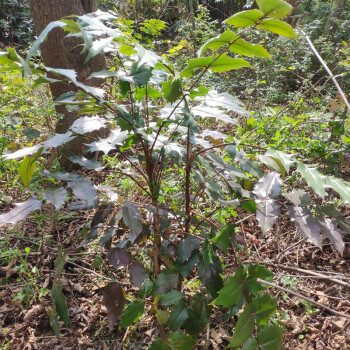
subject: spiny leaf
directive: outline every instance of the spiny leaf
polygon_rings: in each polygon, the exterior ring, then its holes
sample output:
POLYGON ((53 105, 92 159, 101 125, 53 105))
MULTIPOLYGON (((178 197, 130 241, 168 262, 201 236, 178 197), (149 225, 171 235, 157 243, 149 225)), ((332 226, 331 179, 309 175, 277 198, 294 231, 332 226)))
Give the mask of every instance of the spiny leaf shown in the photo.
POLYGON ((297 38, 297 36, 293 29, 289 24, 279 20, 275 19, 263 19, 258 25, 257 23, 257 28, 270 31, 277 34, 292 38, 297 38))
POLYGON ((258 338, 257 338, 260 350, 279 350, 282 344, 283 332, 281 328, 277 326, 268 326, 259 330, 258 334, 258 338))
POLYGON ((253 10, 243 11, 236 14, 225 20, 224 23, 237 27, 241 28, 242 27, 249 27, 255 25, 263 15, 263 13, 256 9, 253 10))
MULTIPOLYGON (((88 180, 82 178, 75 181, 72 181, 68 182, 67 186, 71 188, 74 194, 77 199, 81 200, 83 205, 85 204, 86 208, 92 208, 96 206, 98 201, 98 193, 93 183, 88 180)), ((71 211, 75 207, 71 205, 69 208, 71 211)))
POLYGON ((181 327, 184 323, 188 317, 188 313, 186 307, 186 303, 182 300, 181 300, 172 308, 171 313, 169 319, 169 328, 171 329, 175 329, 181 327))
POLYGON ((111 331, 113 328, 117 319, 119 319, 122 313, 126 300, 124 292, 122 288, 119 283, 114 282, 108 284, 104 291, 103 295, 103 299, 107 310, 107 314, 109 323, 109 330, 111 331))
POLYGON ((273 157, 279 159, 285 169, 287 173, 289 173, 290 167, 291 165, 295 163, 295 162, 293 159, 294 155, 292 154, 288 154, 282 151, 276 150, 272 148, 269 148, 265 154, 267 156, 273 157))
POLYGON ((181 292, 177 290, 173 290, 169 292, 162 295, 161 295, 159 300, 162 305, 167 306, 177 304, 184 296, 183 292, 181 292))
POLYGON ((56 211, 59 211, 62 206, 66 200, 67 198, 67 191, 62 187, 56 189, 52 188, 46 189, 42 194, 47 203, 53 204, 55 207, 56 211))
POLYGON ((182 240, 178 243, 178 262, 183 263, 189 259, 194 251, 199 249, 200 245, 200 240, 197 238, 192 236, 188 236, 182 240))
POLYGON ((80 117, 79 119, 75 120, 71 127, 70 126, 70 130, 78 134, 83 134, 98 130, 106 126, 107 122, 105 119, 96 115, 94 116, 90 116, 80 117))
POLYGON ((139 301, 140 300, 136 300, 131 303, 128 306, 121 316, 120 325, 121 328, 125 328, 131 325, 132 323, 137 322, 144 312, 144 310, 145 302, 139 301))
POLYGON ((36 210, 40 210, 42 205, 42 201, 36 197, 31 197, 30 199, 22 203, 15 203, 14 208, 8 212, 0 215, 0 228, 2 225, 9 224, 15 224, 19 221, 21 220, 25 220, 30 213, 31 212, 36 210))
POLYGON ((225 283, 224 287, 219 291, 218 296, 213 302, 214 305, 219 305, 228 307, 234 305, 239 304, 243 297, 243 288, 245 280, 246 274, 245 269, 241 268, 236 270, 235 277, 230 277, 227 283, 225 283))
POLYGON ((178 282, 178 278, 177 274, 166 271, 165 272, 161 272, 158 276, 154 284, 154 295, 159 295, 164 294, 177 287, 178 282))
POLYGON ((286 198, 296 206, 306 206, 311 204, 312 199, 310 195, 306 192, 300 189, 293 189, 293 190, 285 195, 286 198))
POLYGON ((326 184, 334 190, 340 194, 340 195, 346 203, 350 203, 350 183, 348 182, 346 182, 340 179, 329 177, 327 177, 326 180, 326 184))
POLYGON ((266 199, 275 198, 280 195, 281 189, 281 183, 280 176, 281 175, 276 172, 271 172, 260 179, 256 185, 253 192, 259 200, 260 199, 266 199))
POLYGON ((277 200, 266 198, 268 199, 256 199, 255 201, 257 205, 257 208, 256 217, 263 234, 265 234, 272 228, 274 224, 277 220, 279 213, 280 206, 277 200))
POLYGON ((334 245, 334 246, 338 252, 342 255, 343 255, 345 244, 342 237, 342 232, 337 228, 335 220, 323 217, 319 218, 318 217, 318 221, 321 226, 322 231, 325 237, 329 239, 334 245))
POLYGON ((251 336, 254 329, 255 323, 254 315, 253 310, 253 305, 251 304, 247 304, 244 310, 240 315, 238 319, 237 324, 235 328, 235 332, 233 336, 233 338, 231 342, 228 346, 228 348, 237 347, 241 345, 251 336))
POLYGON ((277 300, 269 295, 267 294, 260 295, 253 299, 253 307, 254 317, 258 326, 265 325, 267 325, 270 318, 271 317, 275 314, 277 306, 277 300))
POLYGON ((167 102, 173 103, 174 102, 182 96, 181 82, 180 79, 174 79, 174 80, 166 82, 162 82, 163 89, 162 90, 164 97, 165 98, 167 102))
POLYGON ((317 221, 313 218, 312 214, 309 209, 296 206, 288 206, 288 210, 292 221, 295 221, 298 230, 304 237, 308 239, 314 244, 319 247, 323 246, 322 245, 322 241, 321 237, 319 233, 320 227, 317 221))
POLYGON ((326 176, 322 175, 317 169, 313 168, 306 167, 304 164, 299 164, 297 170, 304 178, 315 193, 319 195, 323 198, 325 197, 326 193, 325 188, 326 190, 326 176))
POLYGON ((101 163, 93 159, 89 159, 85 158, 87 157, 74 155, 70 157, 69 160, 87 169, 92 170, 98 169, 102 169, 101 163))
POLYGON ((191 350, 195 347, 196 342, 193 338, 179 331, 175 331, 177 332, 170 333, 169 337, 168 342, 171 348, 171 350, 191 350))

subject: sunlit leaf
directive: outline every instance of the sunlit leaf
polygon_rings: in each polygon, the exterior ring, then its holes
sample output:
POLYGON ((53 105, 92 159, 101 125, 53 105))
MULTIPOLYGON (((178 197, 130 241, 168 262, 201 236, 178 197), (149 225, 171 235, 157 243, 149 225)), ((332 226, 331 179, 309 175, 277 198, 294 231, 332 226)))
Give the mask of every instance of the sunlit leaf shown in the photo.
POLYGON ((43 150, 42 146, 35 154, 30 157, 25 157, 21 163, 20 164, 19 169, 19 173, 22 183, 27 187, 28 187, 33 175, 35 167, 36 160, 39 158, 43 150))
POLYGON ((325 237, 329 239, 334 245, 335 248, 342 256, 345 248, 345 244, 343 240, 342 233, 337 227, 335 220, 323 217, 317 219, 321 227, 323 233, 325 237))
POLYGON ((304 164, 299 164, 297 170, 302 175, 314 192, 323 198, 325 197, 326 193, 326 176, 322 175, 317 169, 313 168, 306 167, 304 164))
MULTIPOLYGON (((93 183, 83 178, 75 181, 68 182, 67 186, 71 188, 76 198, 86 204, 87 208, 92 208, 96 206, 98 201, 98 193, 93 183)), ((70 207, 71 209, 69 210, 74 210, 70 207)))
POLYGON ((339 194, 343 199, 346 203, 350 203, 350 183, 348 182, 346 182, 338 178, 328 177, 326 179, 326 184, 334 190, 339 193, 339 194))
POLYGON ((256 217, 260 227, 263 233, 266 234, 273 226, 277 220, 279 213, 280 206, 277 200, 271 199, 270 198, 262 199, 259 198, 255 200, 255 201, 257 205, 256 217))
POLYGON ((55 207, 56 211, 59 211, 62 206, 65 202, 67 198, 67 191, 62 187, 56 189, 52 188, 49 188, 42 192, 43 196, 47 203, 53 204, 55 207))
POLYGON ((253 192, 258 199, 268 199, 275 198, 280 195, 281 189, 281 183, 280 176, 281 175, 276 172, 271 172, 260 179, 254 188, 253 192))
POLYGON ((298 206, 288 206, 288 210, 291 217, 291 220, 295 222, 299 232, 306 238, 310 240, 314 244, 319 247, 323 246, 322 245, 322 241, 321 237, 319 233, 320 227, 317 221, 313 218, 312 214, 309 209, 298 206))
POLYGON ((93 159, 89 159, 85 158, 87 157, 74 155, 70 157, 69 160, 87 169, 91 170, 102 169, 101 163, 93 159))
POLYGON ((258 25, 257 23, 257 28, 270 31, 277 34, 292 38, 297 38, 297 36, 293 29, 289 24, 279 20, 275 19, 263 19, 258 25))
POLYGON ((225 20, 224 23, 237 27, 249 27, 255 25, 263 15, 263 13, 256 9, 253 10, 243 11, 236 14, 225 20))
POLYGON ((75 120, 71 127, 70 126, 70 130, 78 134, 83 134, 98 130, 106 126, 107 122, 107 120, 96 115, 94 116, 90 116, 80 117, 79 119, 75 120))
POLYGON ((258 3, 259 8, 266 16, 276 18, 283 18, 287 16, 292 10, 292 6, 285 2, 281 0, 257 0, 257 5, 258 3))
POLYGON ((30 199, 22 203, 15 203, 14 208, 8 212, 0 215, 0 226, 2 226, 6 224, 15 224, 20 221, 26 219, 27 217, 31 212, 36 210, 40 210, 42 205, 42 201, 36 197, 31 197, 30 199))

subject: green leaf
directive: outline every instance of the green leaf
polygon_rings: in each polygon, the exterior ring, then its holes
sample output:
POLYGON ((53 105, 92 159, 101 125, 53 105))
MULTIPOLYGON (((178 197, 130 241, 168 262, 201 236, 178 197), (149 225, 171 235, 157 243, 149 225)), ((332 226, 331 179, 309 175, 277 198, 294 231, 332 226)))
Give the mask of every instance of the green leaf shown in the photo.
POLYGON ((178 278, 177 274, 166 271, 162 271, 158 276, 154 284, 154 295, 159 295, 164 294, 177 287, 178 282, 178 278))
POLYGON ((213 248, 208 239, 206 239, 203 245, 202 254, 204 265, 206 267, 210 264, 212 264, 214 259, 216 256, 215 252, 214 252, 213 248))
POLYGON ((190 92, 189 96, 192 100, 196 97, 201 97, 206 96, 209 91, 210 90, 202 86, 201 84, 196 91, 196 89, 192 89, 190 92))
POLYGON ((253 301, 253 310, 255 319, 258 326, 265 325, 267 325, 269 319, 275 314, 277 306, 277 300, 269 295, 267 294, 263 294, 265 295, 258 295, 253 301))
POLYGON ((306 167, 304 164, 299 164, 297 170, 304 178, 308 183, 314 192, 323 198, 326 196, 326 176, 322 175, 317 169, 313 168, 306 167))
POLYGON ((130 56, 134 54, 136 54, 137 51, 135 49, 134 45, 133 45, 126 43, 122 43, 120 47, 119 48, 119 52, 123 54, 124 55, 130 56))
POLYGON ((262 329, 258 332, 258 336, 257 338, 260 350, 279 350, 282 344, 283 333, 281 328, 277 326, 267 326, 262 329))
POLYGON ((234 239, 235 235, 235 225, 233 224, 228 224, 217 236, 210 240, 213 242, 220 245, 220 247, 225 253, 226 251, 230 245, 230 242, 234 239))
POLYGON ((126 310, 122 314, 120 322, 120 326, 121 328, 125 328, 129 326, 133 323, 138 321, 138 320, 144 312, 144 310, 145 302, 139 301, 140 300, 135 300, 127 306, 126 310))
POLYGON ((169 350, 169 348, 167 344, 164 340, 158 339, 156 339, 151 345, 149 348, 149 350, 169 350))
POLYGON ((149 86, 146 86, 146 88, 141 88, 137 86, 136 89, 135 97, 139 102, 144 98, 147 96, 147 98, 152 98, 156 100, 157 99, 163 95, 157 90, 156 90, 149 86))
POLYGON ((130 75, 133 79, 134 82, 136 86, 139 86, 146 85, 149 81, 152 75, 152 68, 149 66, 145 64, 138 66, 135 62, 132 66, 131 70, 130 75))
POLYGON ((257 0, 257 3, 260 9, 263 13, 269 17, 278 18, 283 18, 287 16, 292 10, 292 6, 285 2, 281 0, 257 0))
POLYGON ((186 305, 185 301, 181 300, 171 309, 171 313, 169 319, 169 328, 171 329, 175 329, 181 327, 184 323, 185 321, 188 317, 188 310, 186 309, 186 305))
POLYGON ((171 333, 169 336, 168 342, 170 346, 171 350, 193 350, 194 347, 196 343, 194 339, 191 337, 179 331, 178 331, 171 333))
POLYGON ((181 263, 183 263, 188 260, 191 256, 193 251, 198 250, 200 246, 200 239, 192 236, 187 236, 185 239, 181 240, 178 244, 178 258, 177 260, 181 263))
POLYGON ((237 27, 249 27, 255 25, 263 15, 263 13, 256 9, 252 10, 251 10, 240 12, 232 16, 224 21, 224 23, 237 27))
POLYGON ((204 319, 204 323, 203 321, 200 314, 196 311, 192 309, 187 309, 187 312, 188 316, 184 324, 184 327, 188 333, 192 336, 197 337, 198 335, 203 329, 206 325, 207 324, 204 319))
POLYGON ((158 309, 155 314, 157 321, 158 325, 163 325, 168 322, 169 312, 159 309, 158 309))
POLYGON ((247 341, 242 344, 242 346, 241 350, 259 350, 258 345, 257 339, 252 337, 247 340, 247 341))
POLYGON ((279 20, 275 19, 263 19, 257 26, 257 28, 270 31, 277 34, 292 38, 297 38, 297 36, 292 27, 288 24, 279 20))
POLYGON ((288 154, 282 151, 279 151, 272 148, 269 148, 265 154, 266 156, 270 156, 271 158, 275 160, 277 159, 280 161, 287 173, 289 173, 290 169, 290 166, 296 162, 293 159, 294 155, 292 154, 288 154))
POLYGON ((245 341, 251 337, 255 326, 255 321, 254 316, 253 305, 251 304, 247 304, 244 310, 240 315, 238 319, 233 338, 231 342, 228 346, 228 348, 237 347, 242 345, 245 341))
POLYGON ((192 75, 197 69, 203 69, 209 66, 213 61, 214 56, 210 56, 212 57, 202 57, 194 59, 190 59, 187 66, 180 74, 181 77, 188 77, 192 75))
POLYGON ((174 79, 174 80, 167 82, 162 82, 163 87, 162 91, 167 102, 173 103, 174 102, 182 96, 181 82, 180 79, 174 79))
POLYGON ((259 265, 255 264, 257 265, 249 265, 248 270, 248 277, 246 281, 246 287, 248 292, 255 296, 256 296, 258 292, 262 290, 265 290, 269 287, 256 281, 258 278, 271 282, 273 279, 274 274, 268 269, 266 267, 259 265))
POLYGON ((67 304, 66 299, 62 292, 62 286, 60 285, 55 281, 53 284, 52 290, 51 291, 57 313, 61 319, 67 327, 71 326, 71 322, 69 318, 68 312, 68 308, 67 304))
POLYGON ((216 60, 212 63, 210 65, 210 69, 212 72, 216 72, 220 73, 234 69, 244 68, 242 67, 255 68, 247 62, 247 61, 241 58, 233 58, 229 57, 225 54, 223 54, 216 60))
POLYGON ((49 313, 50 321, 50 325, 51 327, 54 331, 57 338, 60 338, 61 336, 60 331, 60 327, 56 311, 54 310, 56 309, 51 309, 49 313))
POLYGON ((185 295, 181 292, 177 290, 173 290, 165 294, 161 295, 159 300, 162 305, 167 306, 177 304, 184 296, 185 295))
POLYGON ((23 184, 27 187, 28 187, 33 175, 35 167, 36 160, 39 158, 43 150, 42 146, 35 154, 30 157, 25 157, 21 163, 20 162, 19 173, 20 177, 23 184))
POLYGON ((339 193, 339 195, 343 198, 344 202, 349 203, 350 203, 350 183, 348 182, 346 182, 338 178, 327 177, 326 180, 326 184, 330 187, 335 191, 339 193))
POLYGON ((211 304, 225 306, 227 307, 235 305, 240 304, 243 298, 243 289, 245 281, 246 276, 246 272, 243 268, 239 268, 236 272, 234 277, 230 277, 228 281, 220 291, 218 297, 211 304))

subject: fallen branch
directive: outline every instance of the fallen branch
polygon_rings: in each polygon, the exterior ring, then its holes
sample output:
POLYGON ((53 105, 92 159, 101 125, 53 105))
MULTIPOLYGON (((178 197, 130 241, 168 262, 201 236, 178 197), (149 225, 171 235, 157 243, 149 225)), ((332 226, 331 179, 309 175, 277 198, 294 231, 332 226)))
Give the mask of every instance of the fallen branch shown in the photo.
POLYGON ((280 286, 258 278, 257 282, 264 284, 277 289, 284 292, 284 293, 288 293, 298 297, 321 308, 337 316, 343 317, 349 319, 350 321, 350 315, 345 314, 334 310, 330 308, 303 295, 299 293, 292 291, 280 286))

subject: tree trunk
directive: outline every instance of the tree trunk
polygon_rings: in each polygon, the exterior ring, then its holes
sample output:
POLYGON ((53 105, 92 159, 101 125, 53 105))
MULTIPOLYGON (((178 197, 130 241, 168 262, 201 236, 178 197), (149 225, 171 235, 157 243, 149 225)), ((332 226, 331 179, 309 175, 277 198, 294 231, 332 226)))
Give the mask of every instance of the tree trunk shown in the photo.
MULTIPOLYGON (((73 37, 66 38, 66 33, 60 28, 55 28, 49 34, 47 39, 41 46, 42 58, 45 66, 56 68, 73 69, 77 72, 78 77, 78 81, 83 82, 88 85, 97 86, 102 84, 104 80, 98 79, 85 80, 94 72, 105 69, 105 60, 103 55, 99 55, 92 58, 89 62, 85 63, 86 54, 81 54, 82 49, 81 44, 83 43, 81 39, 73 37)), ((41 33, 50 22, 57 20, 70 15, 83 15, 97 10, 97 0, 29 0, 30 9, 37 35, 41 33)), ((72 164, 68 159, 72 154, 79 155, 83 154, 85 139, 78 137, 60 149, 61 161, 61 166, 66 169, 71 168, 72 164)), ((56 127, 56 133, 66 133, 76 118, 76 112, 69 112, 64 105, 55 105, 56 113, 63 115, 56 127)), ((63 94, 72 91, 78 91, 71 85, 62 82, 49 84, 54 101, 63 94)))

